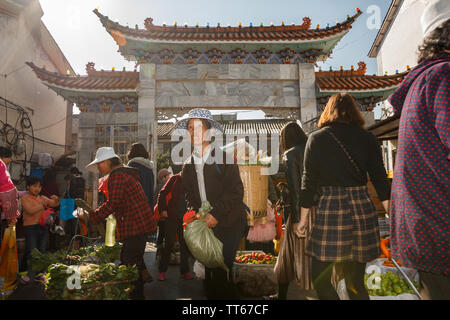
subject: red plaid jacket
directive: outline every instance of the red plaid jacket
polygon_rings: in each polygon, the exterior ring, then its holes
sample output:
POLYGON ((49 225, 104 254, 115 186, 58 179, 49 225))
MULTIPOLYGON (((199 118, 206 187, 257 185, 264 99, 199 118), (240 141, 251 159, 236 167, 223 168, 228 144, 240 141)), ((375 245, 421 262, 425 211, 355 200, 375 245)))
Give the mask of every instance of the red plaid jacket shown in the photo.
POLYGON ((126 167, 122 167, 112 171, 109 176, 108 181, 108 191, 109 199, 90 216, 90 221, 95 224, 103 222, 109 215, 114 213, 117 221, 116 230, 116 239, 120 241, 132 236, 146 234, 155 231, 157 226, 153 217, 153 213, 143 189, 139 181, 139 174, 137 169, 126 167))

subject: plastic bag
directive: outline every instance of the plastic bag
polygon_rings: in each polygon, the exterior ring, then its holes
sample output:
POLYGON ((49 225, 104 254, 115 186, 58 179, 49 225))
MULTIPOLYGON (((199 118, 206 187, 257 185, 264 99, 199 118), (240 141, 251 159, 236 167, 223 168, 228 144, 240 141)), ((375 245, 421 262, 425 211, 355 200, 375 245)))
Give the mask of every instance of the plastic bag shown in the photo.
POLYGON ((212 229, 207 226, 204 218, 209 211, 212 209, 207 201, 202 204, 199 213, 201 218, 187 224, 184 230, 184 239, 193 257, 208 268, 222 268, 228 272, 228 267, 224 264, 223 249, 223 243, 217 238, 215 236, 212 229))
POLYGON ((261 223, 258 219, 254 226, 250 227, 250 229, 247 238, 250 242, 265 242, 274 240, 276 238, 277 234, 275 219, 274 209, 272 208, 272 204, 270 200, 267 200, 267 223, 261 223))
POLYGON ((63 221, 74 219, 73 213, 75 206, 75 199, 71 198, 64 198, 60 199, 60 219, 65 220, 63 221))
POLYGON ((205 280, 205 266, 198 261, 195 261, 194 265, 193 266, 193 270, 197 279, 201 280, 205 280))
POLYGON ((16 281, 16 277, 18 270, 18 258, 17 253, 16 234, 16 230, 15 226, 11 226, 6 229, 3 237, 2 244, 0 250, 0 299, 4 299, 8 297, 13 292, 17 285, 16 281))
MULTIPOLYGON (((404 278, 402 274, 396 269, 398 268, 385 266, 382 265, 386 258, 378 258, 366 264, 366 274, 371 274, 374 268, 378 273, 384 274, 390 271, 391 272, 398 275, 402 279, 404 278)), ((416 294, 405 293, 401 293, 396 296, 375 296, 369 295, 370 300, 421 300, 416 294)), ((420 279, 419 278, 419 274, 417 270, 410 268, 405 267, 401 267, 402 271, 407 275, 410 280, 415 282, 418 284, 420 279)))

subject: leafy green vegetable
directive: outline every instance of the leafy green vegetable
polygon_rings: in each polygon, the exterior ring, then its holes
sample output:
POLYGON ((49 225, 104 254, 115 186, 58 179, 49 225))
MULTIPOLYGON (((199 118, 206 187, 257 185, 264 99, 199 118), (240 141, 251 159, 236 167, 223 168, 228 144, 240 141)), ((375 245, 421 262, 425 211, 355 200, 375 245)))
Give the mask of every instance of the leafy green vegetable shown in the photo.
MULTIPOLYGON (((396 274, 391 271, 381 274, 380 289, 375 289, 369 290, 367 286, 367 282, 370 275, 365 274, 364 281, 366 289, 371 296, 396 296, 400 294, 404 294, 406 293, 411 294, 415 294, 414 290, 411 288, 405 279, 400 279, 399 275, 396 274)), ((419 285, 414 281, 412 281, 417 290, 419 285)))
POLYGON ((53 300, 111 300, 129 299, 130 294, 134 288, 134 282, 138 279, 139 274, 136 266, 117 266, 112 263, 108 263, 100 265, 92 264, 83 264, 77 267, 77 271, 80 275, 80 288, 76 287, 72 288, 68 286, 68 280, 75 271, 69 269, 70 266, 59 263, 49 266, 49 272, 47 276, 46 286, 47 298, 53 300))

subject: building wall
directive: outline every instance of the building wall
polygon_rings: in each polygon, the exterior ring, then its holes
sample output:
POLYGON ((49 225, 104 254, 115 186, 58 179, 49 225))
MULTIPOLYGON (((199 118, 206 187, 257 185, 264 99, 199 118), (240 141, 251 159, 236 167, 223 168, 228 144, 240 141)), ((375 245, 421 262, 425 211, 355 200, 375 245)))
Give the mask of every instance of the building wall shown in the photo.
POLYGON ((137 131, 131 131, 135 129, 129 127, 136 127, 138 121, 137 112, 108 113, 102 112, 95 113, 93 112, 83 112, 78 115, 78 122, 74 122, 72 130, 75 130, 77 137, 77 167, 82 171, 84 176, 88 178, 88 182, 92 184, 94 176, 85 169, 86 165, 93 161, 95 157, 96 151, 99 147, 110 146, 114 147, 116 154, 123 155, 125 150, 133 143, 137 141, 137 131), (122 131, 119 129, 126 129, 129 131, 122 131))
MULTIPOLYGON (((53 91, 44 86, 31 70, 24 62, 31 61, 40 66, 46 65, 47 70, 55 71, 56 67, 50 60, 40 43, 40 37, 41 23, 40 19, 41 13, 37 8, 32 19, 21 14, 16 16, 0 11, 0 68, 0 74, 10 74, 6 77, 0 77, 0 96, 5 98, 17 104, 27 108, 34 130, 35 136, 41 139, 50 141, 61 145, 65 145, 65 136, 67 103, 53 91)), ((64 147, 52 145, 35 141, 34 152, 48 152, 56 159, 64 153, 64 147)), ((18 115, 9 109, 7 119, 9 124, 14 126, 18 115)), ((5 108, 0 108, 0 119, 5 122, 6 118, 5 108)))
MULTIPOLYGON (((393 74, 397 70, 401 72, 405 71, 408 64, 411 68, 417 65, 418 48, 423 40, 423 34, 420 19, 425 6, 422 0, 404 0, 382 44, 377 56, 378 70, 378 74, 382 75, 386 72, 393 74)), ((397 140, 383 142, 383 158, 386 169, 391 177, 394 167, 397 144, 397 140)), ((384 101, 381 108, 387 108, 387 116, 391 111, 391 106, 384 101)))
POLYGON ((417 52, 418 47, 422 42, 423 34, 421 26, 420 19, 425 6, 421 0, 404 0, 395 19, 392 23, 390 28, 382 43, 377 56, 378 70, 378 75, 383 75, 386 71, 391 75, 397 70, 401 72, 405 71, 408 64, 411 68, 417 65, 417 52))

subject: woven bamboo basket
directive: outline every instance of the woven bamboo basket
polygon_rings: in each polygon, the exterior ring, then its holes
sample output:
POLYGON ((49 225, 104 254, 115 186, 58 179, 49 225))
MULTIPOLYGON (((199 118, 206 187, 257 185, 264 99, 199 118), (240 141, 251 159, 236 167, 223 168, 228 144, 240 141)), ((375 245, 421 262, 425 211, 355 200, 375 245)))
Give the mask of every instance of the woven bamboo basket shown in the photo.
POLYGON ((250 213, 247 213, 248 222, 250 226, 253 226, 258 219, 261 224, 266 224, 267 214, 268 184, 268 176, 260 173, 265 166, 261 165, 239 165, 240 174, 244 187, 244 202, 250 209, 250 213))

